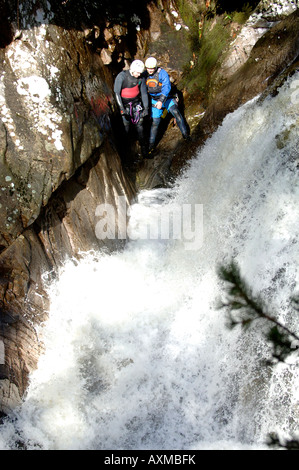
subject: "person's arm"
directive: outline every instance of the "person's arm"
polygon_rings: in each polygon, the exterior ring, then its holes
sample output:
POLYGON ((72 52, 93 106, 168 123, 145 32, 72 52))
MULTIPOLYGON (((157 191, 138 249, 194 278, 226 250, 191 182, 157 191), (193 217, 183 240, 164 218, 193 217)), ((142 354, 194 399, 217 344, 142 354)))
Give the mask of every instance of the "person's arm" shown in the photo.
POLYGON ((159 80, 162 84, 161 95, 160 93, 159 100, 156 106, 159 109, 161 109, 163 104, 166 100, 171 90, 171 84, 169 76, 167 72, 163 69, 162 68, 159 74, 159 80))
POLYGON ((169 76, 167 72, 163 69, 160 71, 159 78, 159 79, 162 84, 162 88, 161 93, 160 100, 164 103, 168 97, 169 94, 171 90, 171 84, 169 76))
POLYGON ((145 80, 143 77, 141 83, 140 87, 141 99, 143 104, 144 110, 145 111, 144 115, 148 114, 149 104, 148 94, 145 80))
POLYGON ((124 73, 122 72, 118 74, 115 80, 114 87, 114 91, 117 103, 120 109, 121 114, 125 113, 125 108, 124 108, 122 100, 121 95, 122 86, 124 78, 124 73))

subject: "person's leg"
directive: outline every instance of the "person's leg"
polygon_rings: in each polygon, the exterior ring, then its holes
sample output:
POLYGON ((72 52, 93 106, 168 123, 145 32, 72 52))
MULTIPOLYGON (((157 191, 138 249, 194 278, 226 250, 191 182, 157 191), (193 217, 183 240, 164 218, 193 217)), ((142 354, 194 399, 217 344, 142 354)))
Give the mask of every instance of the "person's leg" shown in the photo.
POLYGON ((157 135, 160 122, 160 118, 154 118, 153 117, 150 131, 149 144, 149 151, 151 151, 154 149, 157 135))
POLYGON ((157 102, 156 101, 152 99, 151 104, 151 116, 152 120, 150 129, 149 142, 149 152, 151 152, 155 147, 158 131, 159 126, 162 114, 163 114, 163 109, 159 109, 155 106, 157 102))
POLYGON ((184 119, 179 110, 177 105, 175 104, 174 103, 168 110, 174 117, 176 120, 176 122, 182 134, 184 139, 188 139, 189 136, 187 127, 184 119))
POLYGON ((127 115, 122 115, 122 120, 126 134, 129 134, 130 126, 130 117, 127 115))
POLYGON ((146 141, 144 133, 144 123, 143 118, 140 118, 137 124, 136 125, 136 129, 138 137, 138 140, 141 148, 141 152, 143 157, 146 158, 148 154, 148 146, 146 145, 146 141))

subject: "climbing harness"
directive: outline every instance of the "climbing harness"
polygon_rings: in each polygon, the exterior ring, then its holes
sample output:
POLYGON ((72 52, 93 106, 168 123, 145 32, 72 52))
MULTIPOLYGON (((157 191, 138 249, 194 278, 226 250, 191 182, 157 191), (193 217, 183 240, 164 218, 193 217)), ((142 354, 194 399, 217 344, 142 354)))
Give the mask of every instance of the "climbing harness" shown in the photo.
POLYGON ((129 103, 130 107, 130 113, 131 121, 133 124, 137 124, 138 123, 140 119, 140 115, 142 110, 143 109, 141 105, 139 104, 136 105, 135 110, 136 112, 134 117, 134 110, 132 102, 129 103))

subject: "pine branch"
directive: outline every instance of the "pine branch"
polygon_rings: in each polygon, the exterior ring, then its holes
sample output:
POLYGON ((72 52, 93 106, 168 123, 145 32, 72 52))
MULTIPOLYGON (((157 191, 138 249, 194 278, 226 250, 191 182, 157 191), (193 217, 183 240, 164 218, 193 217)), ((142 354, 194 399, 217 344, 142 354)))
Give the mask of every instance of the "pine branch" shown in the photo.
POLYGON ((283 443, 282 441, 276 433, 271 433, 268 437, 268 441, 267 443, 269 447, 277 448, 276 447, 282 448, 288 450, 299 450, 299 442, 297 438, 287 440, 283 443))
MULTIPOLYGON (((290 354, 299 349, 299 337, 292 331, 280 322, 279 322, 275 316, 268 313, 266 308, 261 300, 254 297, 251 290, 241 276, 238 266, 233 262, 227 267, 220 267, 219 272, 219 277, 227 283, 226 289, 227 289, 226 301, 221 303, 220 308, 225 308, 229 315, 230 322, 228 326, 232 328, 239 324, 244 328, 249 327, 253 322, 259 319, 263 319, 270 322, 274 325, 268 332, 266 336, 267 340, 271 342, 273 347, 272 358, 283 363, 290 354), (295 340, 298 344, 295 348, 291 347, 295 340)), ((292 302, 298 311, 299 303, 299 299, 295 298, 292 302)))
MULTIPOLYGON (((232 263, 227 267, 221 267, 219 270, 219 277, 228 284, 226 285, 227 295, 226 302, 222 302, 219 308, 226 308, 230 316, 230 328, 240 324, 244 328, 250 326, 252 322, 261 319, 274 324, 269 330, 266 336, 267 340, 271 342, 273 349, 272 356, 275 361, 285 362, 286 359, 290 354, 299 349, 299 337, 287 327, 277 320, 275 316, 269 314, 260 299, 255 299, 251 291, 244 281, 241 277, 239 269, 236 264, 232 263), (295 339, 297 346, 293 349, 292 343, 295 339)), ((299 439, 295 437, 284 441, 275 433, 268 434, 268 446, 289 450, 299 450, 299 439)), ((299 311, 299 297, 291 299, 295 310, 299 311)), ((269 363, 273 365, 273 362, 268 361, 269 363)))

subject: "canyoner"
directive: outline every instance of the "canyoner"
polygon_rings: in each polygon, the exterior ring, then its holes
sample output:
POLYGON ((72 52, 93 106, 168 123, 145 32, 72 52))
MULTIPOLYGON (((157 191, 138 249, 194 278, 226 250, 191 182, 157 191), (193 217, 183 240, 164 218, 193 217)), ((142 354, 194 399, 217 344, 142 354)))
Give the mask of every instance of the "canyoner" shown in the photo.
POLYGON ((147 147, 147 143, 144 132, 144 119, 148 114, 149 110, 148 97, 144 77, 141 76, 144 70, 144 65, 142 61, 138 60, 134 60, 131 64, 129 70, 123 70, 116 77, 114 85, 114 91, 117 103, 119 107, 125 131, 128 134, 132 126, 136 128, 141 149, 142 156, 146 158, 148 154, 147 147))
POLYGON ((155 149, 158 131, 161 119, 165 111, 171 113, 175 119, 184 139, 188 141, 190 137, 188 128, 184 118, 178 108, 177 99, 170 94, 171 90, 171 82, 168 73, 162 68, 158 66, 157 61, 155 57, 150 57, 145 60, 146 73, 145 77, 147 89, 151 100, 151 116, 152 120, 149 141, 149 154, 152 154, 155 149))

